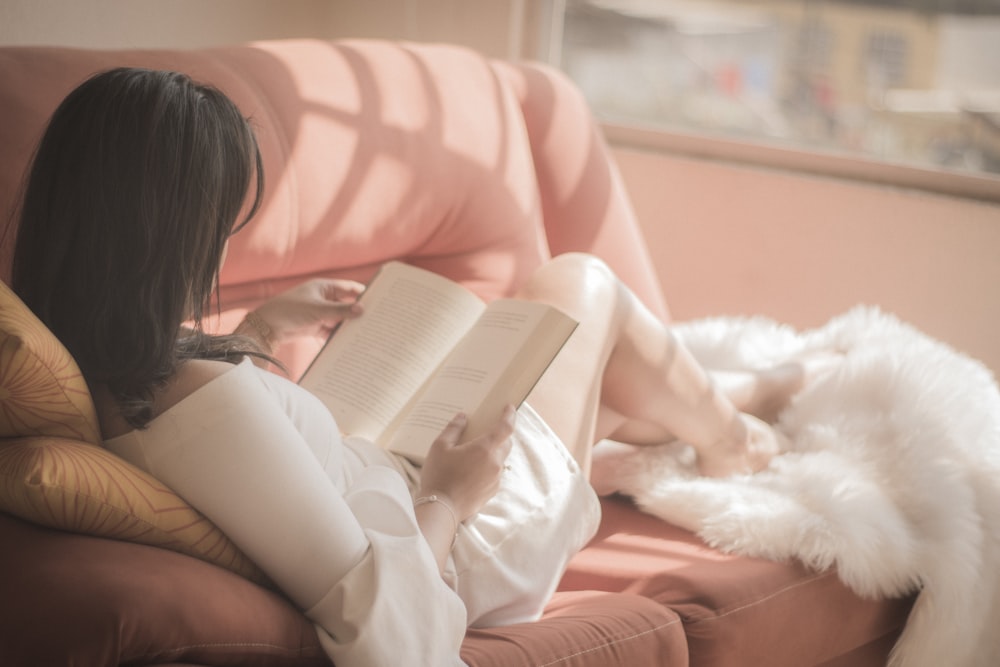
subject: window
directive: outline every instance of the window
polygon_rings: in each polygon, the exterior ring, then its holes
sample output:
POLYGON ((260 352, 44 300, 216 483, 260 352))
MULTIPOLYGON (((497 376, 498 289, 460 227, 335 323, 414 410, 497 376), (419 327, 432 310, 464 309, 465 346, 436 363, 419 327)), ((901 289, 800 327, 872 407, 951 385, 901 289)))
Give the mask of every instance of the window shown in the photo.
POLYGON ((837 155, 853 155, 884 162, 991 177, 1000 171, 1000 0, 565 0, 559 65, 578 83, 598 115, 608 123, 703 133, 837 155))

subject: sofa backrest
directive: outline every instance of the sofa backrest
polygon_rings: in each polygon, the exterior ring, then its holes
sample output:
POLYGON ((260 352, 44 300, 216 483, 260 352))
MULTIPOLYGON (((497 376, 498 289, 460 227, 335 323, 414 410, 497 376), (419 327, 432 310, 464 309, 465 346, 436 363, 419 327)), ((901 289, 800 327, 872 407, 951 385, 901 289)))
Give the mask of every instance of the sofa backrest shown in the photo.
MULTIPOLYGON (((655 276, 623 190, 583 100, 563 76, 545 67, 492 62, 469 50, 443 45, 423 45, 362 40, 333 42, 289 40, 198 50, 84 50, 49 47, 0 47, 0 210, 4 224, 18 197, 23 171, 53 109, 71 89, 95 72, 122 65, 181 70, 226 92, 253 121, 264 157, 266 193, 258 218, 234 237, 220 283, 225 310, 249 308, 263 298, 311 276, 340 276, 366 281, 383 261, 399 258, 459 280, 487 299, 508 294, 548 255, 573 250, 595 252, 621 273, 658 313, 666 315, 655 276)), ((0 278, 8 280, 13 232, 0 236, 0 278)))

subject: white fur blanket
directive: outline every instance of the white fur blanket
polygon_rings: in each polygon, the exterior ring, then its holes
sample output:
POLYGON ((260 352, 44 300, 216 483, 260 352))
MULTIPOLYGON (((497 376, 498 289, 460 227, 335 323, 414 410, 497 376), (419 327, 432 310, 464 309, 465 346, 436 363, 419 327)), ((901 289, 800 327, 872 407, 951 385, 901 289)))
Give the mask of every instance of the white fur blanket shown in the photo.
POLYGON ((810 351, 836 348, 846 352, 844 363, 802 390, 780 416, 777 426, 791 438, 791 449, 775 458, 768 469, 755 475, 713 480, 696 476, 691 449, 682 444, 626 449, 602 462, 594 475, 635 500, 643 510, 698 533, 707 543, 730 552, 778 560, 796 558, 816 569, 834 567, 845 584, 862 596, 899 596, 919 589, 917 600, 890 662, 895 667, 981 667, 1000 665, 1000 392, 988 369, 875 308, 856 308, 816 330, 800 332, 765 319, 718 318, 680 325, 677 332, 705 367, 724 370, 764 367, 810 351))

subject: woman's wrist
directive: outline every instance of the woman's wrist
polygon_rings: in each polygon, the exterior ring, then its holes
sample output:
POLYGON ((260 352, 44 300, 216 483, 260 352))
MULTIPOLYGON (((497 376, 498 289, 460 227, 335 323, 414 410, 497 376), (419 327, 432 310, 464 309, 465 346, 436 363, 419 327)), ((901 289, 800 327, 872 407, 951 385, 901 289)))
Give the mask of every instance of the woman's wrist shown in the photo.
POLYGON ((457 514, 450 500, 443 494, 431 492, 426 494, 420 494, 414 500, 414 510, 419 527, 434 555, 439 567, 439 571, 443 572, 449 555, 457 537, 458 529, 460 522, 457 514))
POLYGON ((437 503, 446 511, 451 520, 453 536, 457 536, 458 528, 460 522, 457 514, 450 501, 445 495, 434 493, 430 493, 432 494, 419 496, 414 499, 414 507, 416 508, 429 503, 437 503))
POLYGON ((264 349, 267 353, 272 350, 275 337, 275 333, 271 326, 254 310, 250 310, 246 314, 241 322, 236 328, 236 332, 250 337, 257 341, 264 349))

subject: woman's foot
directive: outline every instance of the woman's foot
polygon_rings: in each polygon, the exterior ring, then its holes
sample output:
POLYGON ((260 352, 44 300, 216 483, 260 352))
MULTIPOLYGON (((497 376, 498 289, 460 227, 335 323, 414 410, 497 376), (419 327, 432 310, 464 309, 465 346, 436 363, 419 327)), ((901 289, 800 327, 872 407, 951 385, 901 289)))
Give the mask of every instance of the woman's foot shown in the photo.
POLYGON ((773 457, 788 449, 789 442, 786 436, 756 417, 744 413, 739 416, 746 428, 744 438, 722 441, 697 451, 697 465, 700 474, 707 477, 723 477, 756 473, 767 467, 773 457))
POLYGON ((773 423, 795 394, 827 373, 835 369, 843 361, 843 353, 826 351, 810 353, 769 368, 754 371, 712 372, 713 378, 738 409, 769 423, 773 423))

